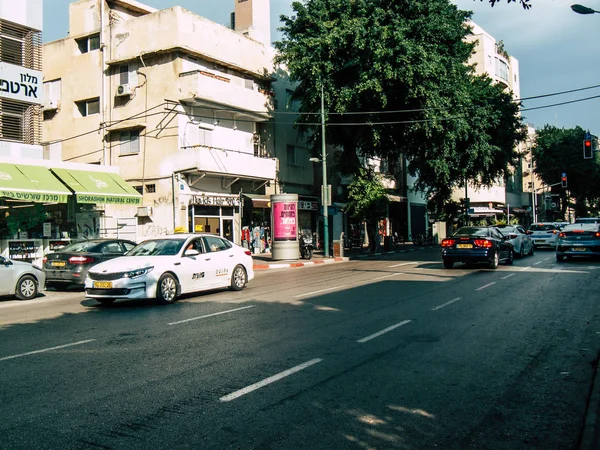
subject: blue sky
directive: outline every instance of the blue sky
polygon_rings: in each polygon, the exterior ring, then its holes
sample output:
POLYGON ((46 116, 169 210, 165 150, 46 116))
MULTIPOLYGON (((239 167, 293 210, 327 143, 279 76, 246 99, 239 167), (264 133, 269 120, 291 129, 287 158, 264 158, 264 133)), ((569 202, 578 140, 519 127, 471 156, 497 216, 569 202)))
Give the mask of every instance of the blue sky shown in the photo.
MULTIPOLYGON (((505 0, 491 9, 487 0, 453 0, 461 9, 473 11, 475 22, 498 40, 503 40, 506 50, 519 60, 522 98, 552 94, 600 84, 600 61, 595 43, 600 42, 600 14, 580 15, 571 11, 570 5, 576 1, 600 11, 600 0, 531 0, 533 7, 526 11, 516 3, 507 4, 505 0)), ((527 122, 539 128, 547 124, 568 128, 578 125, 600 136, 600 125, 597 111, 600 107, 600 98, 564 105, 532 110, 526 108, 536 108, 600 95, 600 88, 537 99, 524 100, 523 116, 527 122)), ((160 9, 178 5, 220 24, 227 24, 236 0, 144 0, 144 4, 160 9)), ((68 30, 68 6, 71 0, 44 0, 44 42, 66 37, 68 30)), ((272 39, 276 41, 280 36, 275 30, 279 25, 279 16, 291 14, 291 0, 271 0, 272 39)))

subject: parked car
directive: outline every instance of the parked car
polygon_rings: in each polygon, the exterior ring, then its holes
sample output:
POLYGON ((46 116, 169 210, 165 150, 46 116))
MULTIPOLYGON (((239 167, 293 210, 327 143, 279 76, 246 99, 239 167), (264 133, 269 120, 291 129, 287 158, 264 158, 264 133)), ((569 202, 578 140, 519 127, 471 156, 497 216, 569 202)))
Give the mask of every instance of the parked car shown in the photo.
POLYGON ((129 240, 119 239, 97 239, 72 243, 55 252, 46 255, 43 268, 46 275, 46 288, 65 288, 69 285, 73 284, 83 286, 89 269, 99 263, 107 261, 123 255, 136 246, 135 242, 129 240))
POLYGON ((559 263, 566 259, 569 260, 574 256, 589 256, 596 257, 600 256, 600 223, 587 222, 589 223, 575 223, 566 225, 558 236, 556 251, 556 258, 559 263))
POLYGON ((509 240, 513 246, 515 256, 521 258, 527 255, 533 255, 535 250, 534 243, 530 234, 520 225, 503 225, 496 227, 502 234, 509 237, 509 240))
POLYGON ((508 237, 503 235, 496 227, 473 227, 461 227, 451 237, 442 240, 442 259, 445 268, 451 269, 456 262, 469 263, 487 263, 491 269, 496 269, 501 261, 509 265, 514 262, 514 248, 508 237))
POLYGON ((93 267, 89 272, 85 284, 86 297, 95 299, 102 304, 110 304, 116 299, 156 299, 163 304, 174 303, 181 294, 225 287, 235 290, 242 290, 254 278, 253 263, 250 250, 241 247, 221 237, 209 234, 176 234, 142 242, 126 255, 93 267))
POLYGON ((560 232, 560 227, 558 224, 549 222, 542 222, 533 224, 528 228, 531 233, 531 237, 536 248, 540 247, 544 247, 555 248, 556 246, 558 235, 560 232))
POLYGON ((42 269, 36 265, 22 261, 14 261, 0 256, 0 295, 13 295, 20 300, 29 300, 34 298, 38 295, 40 287, 43 287, 45 282, 45 275, 42 269))

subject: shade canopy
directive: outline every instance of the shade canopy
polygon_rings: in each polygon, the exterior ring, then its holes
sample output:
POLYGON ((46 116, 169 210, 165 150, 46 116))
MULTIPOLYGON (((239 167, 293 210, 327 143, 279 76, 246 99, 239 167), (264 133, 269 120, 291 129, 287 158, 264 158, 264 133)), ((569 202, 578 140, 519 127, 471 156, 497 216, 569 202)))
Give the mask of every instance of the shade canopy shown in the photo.
POLYGON ((22 201, 66 203, 71 192, 53 174, 48 168, 41 166, 34 166, 18 164, 0 163, 0 197, 22 201))

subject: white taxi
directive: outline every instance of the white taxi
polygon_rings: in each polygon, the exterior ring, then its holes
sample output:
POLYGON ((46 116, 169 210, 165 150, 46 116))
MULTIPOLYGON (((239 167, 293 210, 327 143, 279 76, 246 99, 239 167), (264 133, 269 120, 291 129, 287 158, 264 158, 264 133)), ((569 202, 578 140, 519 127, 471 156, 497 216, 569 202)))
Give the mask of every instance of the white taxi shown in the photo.
POLYGON ((87 298, 92 298, 103 304, 110 304, 117 299, 157 299, 160 303, 167 304, 173 303, 181 294, 225 287, 235 290, 242 290, 254 278, 253 263, 250 251, 218 236, 207 234, 177 234, 143 241, 125 255, 96 265, 89 270, 85 283, 85 294, 87 298))

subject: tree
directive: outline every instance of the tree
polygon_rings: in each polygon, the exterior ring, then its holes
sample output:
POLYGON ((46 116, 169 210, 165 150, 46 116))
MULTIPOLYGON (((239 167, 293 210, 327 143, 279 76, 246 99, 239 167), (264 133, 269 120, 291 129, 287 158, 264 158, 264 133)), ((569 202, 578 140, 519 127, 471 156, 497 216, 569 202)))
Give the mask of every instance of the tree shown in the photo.
POLYGON ((568 197, 575 197, 574 207, 576 216, 586 216, 596 208, 600 200, 600 159, 597 152, 593 160, 583 160, 582 145, 586 132, 579 126, 567 129, 547 125, 537 132, 537 137, 532 150, 535 163, 535 171, 547 186, 560 183, 562 173, 567 173, 567 189, 563 189, 560 185, 553 187, 553 192, 560 194, 562 215, 564 217, 566 213, 568 197))
POLYGON ((319 115, 322 89, 327 112, 327 142, 339 150, 337 171, 344 174, 357 174, 364 158, 393 159, 404 153, 409 163, 408 172, 418 177, 416 187, 431 195, 439 205, 449 199, 454 188, 468 178, 476 183, 493 183, 515 160, 514 145, 525 135, 518 118, 518 106, 502 88, 486 77, 474 77, 472 68, 467 65, 473 46, 464 39, 471 32, 466 23, 471 13, 460 10, 447 0, 402 1, 376 0, 308 0, 291 4, 296 16, 281 16, 283 40, 275 44, 278 51, 277 61, 287 67, 291 80, 298 83, 294 99, 299 100, 301 113, 295 125, 313 141, 315 152, 320 148, 319 115))
POLYGON ((369 247, 371 252, 375 252, 380 249, 380 245, 378 237, 378 226, 379 220, 386 217, 389 200, 387 196, 386 190, 381 181, 381 175, 368 168, 361 167, 357 175, 353 180, 348 187, 348 201, 346 205, 346 212, 352 217, 366 222, 367 226, 367 233, 369 240, 369 247))
MULTIPOLYGON (((525 10, 527 10, 531 8, 530 0, 518 0, 519 4, 520 3, 525 10)), ((501 2, 501 0, 488 0, 491 5, 493 8, 495 4, 501 2)), ((516 2, 517 0, 507 0, 507 3, 516 2)), ((484 0, 479 0, 482 1, 484 0)))

